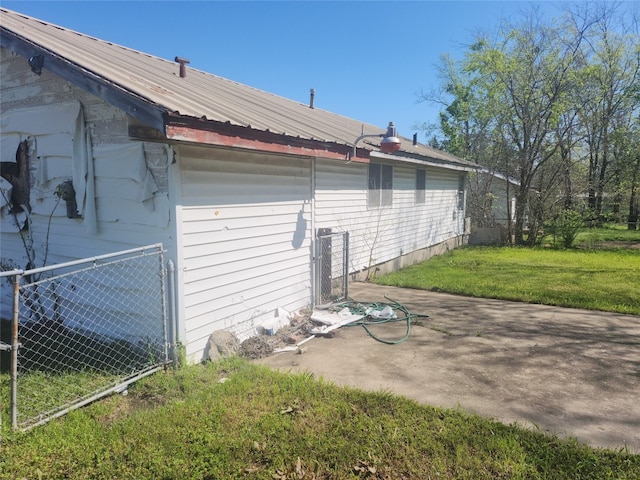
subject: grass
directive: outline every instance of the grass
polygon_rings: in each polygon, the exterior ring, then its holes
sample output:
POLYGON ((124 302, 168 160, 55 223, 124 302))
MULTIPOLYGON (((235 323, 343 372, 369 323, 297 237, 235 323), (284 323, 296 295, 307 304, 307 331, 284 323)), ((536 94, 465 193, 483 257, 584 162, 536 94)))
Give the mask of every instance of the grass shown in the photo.
POLYGON ((640 230, 629 230, 626 225, 609 224, 601 228, 585 228, 581 229, 576 238, 576 245, 583 248, 600 248, 604 242, 640 242, 640 230))
MULTIPOLYGON (((215 363, 185 367, 153 375, 131 386, 127 396, 114 395, 26 433, 8 431, 8 376, 0 374, 0 408, 5 423, 0 442, 0 479, 228 479, 500 479, 640 479, 640 455, 621 450, 595 449, 571 439, 564 439, 514 425, 506 425, 457 410, 435 409, 386 392, 371 393, 340 387, 308 375, 280 373, 235 357, 215 363)), ((404 271, 376 279, 377 282, 479 296, 640 314, 640 299, 637 286, 640 250, 593 250, 611 241, 640 241, 640 232, 630 234, 613 229, 597 232, 581 232, 575 250, 499 248, 463 248, 404 271)), ((74 382, 53 376, 49 382, 53 386, 55 381, 74 382)))
POLYGON ((565 250, 498 247, 465 247, 431 259, 426 262, 386 275, 375 278, 374 282, 379 284, 447 292, 467 296, 492 298, 640 315, 640 249, 587 250, 573 249, 565 250))
POLYGON ((608 479, 640 479, 640 456, 628 452, 594 449, 570 439, 565 440, 520 427, 503 424, 458 411, 428 407, 386 392, 370 393, 336 386, 308 375, 281 373, 235 358, 211 364, 193 366, 154 375, 131 387, 127 396, 115 395, 25 434, 9 433, 0 445, 0 478, 137 479, 416 479, 608 479))
POLYGON ((20 409, 18 410, 17 421, 19 425, 24 426, 38 422, 42 415, 50 415, 62 410, 80 400, 91 397, 95 392, 117 385, 122 376, 110 375, 94 371, 82 371, 55 373, 36 370, 19 375, 17 398, 20 409))

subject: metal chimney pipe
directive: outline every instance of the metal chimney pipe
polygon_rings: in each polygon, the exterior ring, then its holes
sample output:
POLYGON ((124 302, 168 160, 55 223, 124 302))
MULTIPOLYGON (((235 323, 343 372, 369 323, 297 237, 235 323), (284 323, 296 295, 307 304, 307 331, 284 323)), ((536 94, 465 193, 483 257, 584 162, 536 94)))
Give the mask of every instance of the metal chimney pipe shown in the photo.
POLYGON ((314 106, 315 89, 311 88, 310 91, 310 99, 309 108, 313 109, 314 107, 314 106))
POLYGON ((176 62, 180 64, 179 75, 182 79, 186 77, 186 69, 185 65, 189 64, 190 62, 188 59, 176 56, 174 60, 176 62))

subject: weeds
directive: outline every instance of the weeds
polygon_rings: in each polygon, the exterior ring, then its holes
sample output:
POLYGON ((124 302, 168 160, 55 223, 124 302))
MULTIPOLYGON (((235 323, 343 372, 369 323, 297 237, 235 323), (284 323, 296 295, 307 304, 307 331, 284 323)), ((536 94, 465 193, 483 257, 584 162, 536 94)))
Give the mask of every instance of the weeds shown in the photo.
POLYGON ((592 449, 571 439, 565 440, 513 425, 505 425, 461 412, 424 406, 387 392, 371 393, 336 386, 310 376, 279 373, 237 358, 156 374, 130 387, 129 395, 111 397, 26 434, 11 434, 0 446, 0 478, 135 478, 139 479, 168 478, 192 479, 235 478, 271 479, 316 478, 424 479, 429 478, 530 478, 633 479, 640 470, 640 457, 627 452, 592 449))

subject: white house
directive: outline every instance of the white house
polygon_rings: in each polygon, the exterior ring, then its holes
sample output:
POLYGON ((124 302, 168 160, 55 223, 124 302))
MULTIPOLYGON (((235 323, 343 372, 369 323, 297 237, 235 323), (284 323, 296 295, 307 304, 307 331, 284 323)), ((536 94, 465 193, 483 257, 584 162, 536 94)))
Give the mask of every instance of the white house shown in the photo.
POLYGON ((469 244, 506 244, 509 240, 509 232, 513 231, 512 225, 515 220, 516 192, 520 185, 517 181, 490 169, 483 168, 476 173, 469 175, 467 211, 471 221, 471 232, 469 238, 469 244))
MULTIPOLYGON (((47 249, 46 263, 51 264, 161 242, 175 267, 175 310, 179 336, 191 360, 199 360, 213 330, 230 329, 241 335, 251 331, 256 322, 273 315, 279 307, 293 312, 313 303, 316 232, 322 228, 350 232, 349 271, 354 277, 371 268, 384 270, 410 264, 465 242, 465 176, 476 167, 458 158, 401 137, 401 150, 385 154, 380 147, 384 129, 290 100, 188 67, 184 59, 161 59, 0 8, 1 40, 0 56, 1 140, 0 254, 4 266, 27 267, 19 230, 29 214, 37 267, 47 249), (354 142, 363 133, 376 136, 363 138, 354 150, 354 142), (57 191, 67 200, 58 202, 57 191)), ((2 285, 2 318, 8 318, 11 293, 2 285)))

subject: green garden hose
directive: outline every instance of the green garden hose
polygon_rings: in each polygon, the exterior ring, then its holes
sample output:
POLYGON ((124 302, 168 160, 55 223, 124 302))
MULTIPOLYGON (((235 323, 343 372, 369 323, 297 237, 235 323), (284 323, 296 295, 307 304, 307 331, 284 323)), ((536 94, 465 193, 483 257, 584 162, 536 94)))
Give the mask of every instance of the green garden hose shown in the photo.
POLYGON ((365 315, 364 319, 344 325, 347 326, 362 326, 368 334, 375 340, 388 345, 396 345, 405 341, 409 338, 411 330, 411 325, 414 319, 421 318, 428 318, 430 315, 422 314, 413 314, 402 304, 390 298, 385 295, 385 297, 390 303, 379 302, 371 303, 365 303, 349 301, 336 305, 337 309, 349 308, 352 314, 359 315, 365 315), (406 332, 404 336, 397 340, 389 340, 383 339, 377 336, 370 330, 369 326, 393 322, 406 321, 406 332), (388 306, 396 312, 396 318, 375 318, 371 316, 371 311, 381 311, 388 306), (403 316, 397 315, 397 311, 402 312, 403 316))

